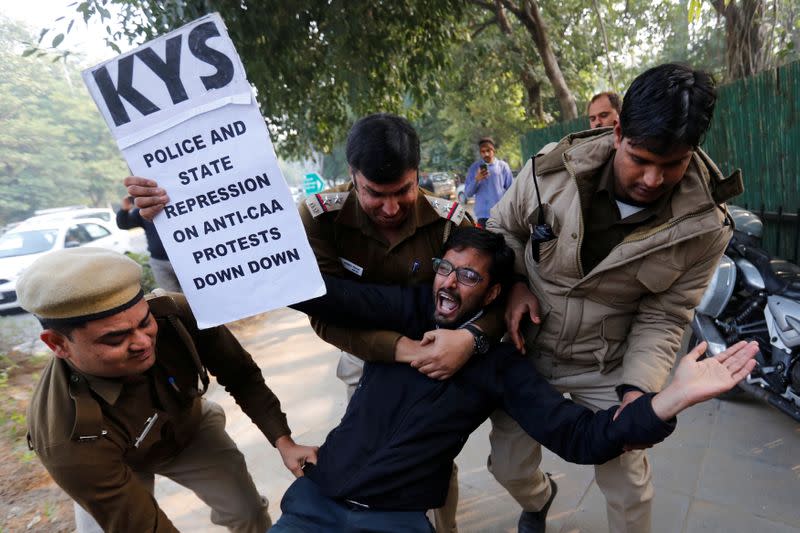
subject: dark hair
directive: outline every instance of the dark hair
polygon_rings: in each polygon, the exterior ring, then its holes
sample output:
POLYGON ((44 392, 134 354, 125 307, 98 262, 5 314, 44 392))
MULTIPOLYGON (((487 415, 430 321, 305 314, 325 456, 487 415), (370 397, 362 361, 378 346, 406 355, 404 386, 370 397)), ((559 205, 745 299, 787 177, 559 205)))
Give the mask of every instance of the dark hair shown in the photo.
POLYGON ((47 329, 55 331, 70 340, 72 340, 72 334, 74 330, 84 327, 89 321, 75 321, 53 320, 39 318, 39 321, 43 329, 47 330, 47 329))
POLYGON ((455 229, 445 243, 443 249, 443 254, 450 250, 460 251, 470 247, 492 256, 492 261, 489 273, 491 283, 500 283, 505 290, 513 280, 513 271, 515 255, 514 251, 507 245, 503 236, 477 227, 460 227, 455 229))
POLYGON ((692 69, 686 65, 670 63, 651 68, 636 78, 626 93, 619 121, 622 137, 629 139, 633 145, 640 145, 657 154, 663 154, 681 145, 696 148, 701 144, 710 125, 716 101, 716 89, 714 79, 710 74, 692 69))
POLYGON ((380 113, 367 116, 358 120, 351 129, 348 135, 346 149, 347 160, 352 169, 359 172, 370 181, 380 184, 395 183, 408 171, 418 169, 420 161, 420 142, 417 133, 407 120, 399 116, 385 113, 380 113))
POLYGON ((599 99, 603 97, 607 97, 612 108, 618 112, 616 113, 620 113, 622 104, 621 96, 618 93, 610 91, 605 91, 607 92, 602 92, 595 95, 591 98, 587 107, 587 112, 592 103, 599 99))
POLYGON ((497 148, 496 147, 495 143, 492 137, 482 137, 478 142, 478 147, 482 146, 484 144, 491 144, 493 148, 497 148))

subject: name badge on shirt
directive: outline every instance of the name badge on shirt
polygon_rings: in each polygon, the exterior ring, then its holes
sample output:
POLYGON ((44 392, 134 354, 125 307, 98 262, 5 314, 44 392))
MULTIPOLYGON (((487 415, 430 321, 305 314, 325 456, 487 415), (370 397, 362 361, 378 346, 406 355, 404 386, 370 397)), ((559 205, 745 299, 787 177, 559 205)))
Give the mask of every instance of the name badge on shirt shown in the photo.
POLYGON ((360 277, 363 275, 363 268, 348 260, 344 258, 340 257, 339 259, 344 268, 348 271, 360 277))

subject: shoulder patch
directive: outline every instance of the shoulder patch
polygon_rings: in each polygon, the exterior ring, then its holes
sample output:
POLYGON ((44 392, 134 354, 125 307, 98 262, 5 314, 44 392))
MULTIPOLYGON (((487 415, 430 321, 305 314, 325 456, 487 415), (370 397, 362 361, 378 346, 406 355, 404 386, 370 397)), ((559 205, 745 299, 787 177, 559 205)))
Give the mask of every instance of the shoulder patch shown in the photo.
POLYGON ((425 195, 426 199, 437 214, 442 218, 449 220, 458 225, 463 219, 466 213, 466 208, 458 202, 447 200, 434 196, 425 195))
POLYGON ((160 288, 156 288, 150 293, 144 296, 147 302, 151 312, 156 318, 161 318, 175 314, 180 314, 180 309, 177 303, 170 294, 160 288))
POLYGON ((350 193, 348 192, 339 192, 337 193, 320 193, 312 195, 306 197, 305 203, 314 218, 326 212, 341 210, 350 193))

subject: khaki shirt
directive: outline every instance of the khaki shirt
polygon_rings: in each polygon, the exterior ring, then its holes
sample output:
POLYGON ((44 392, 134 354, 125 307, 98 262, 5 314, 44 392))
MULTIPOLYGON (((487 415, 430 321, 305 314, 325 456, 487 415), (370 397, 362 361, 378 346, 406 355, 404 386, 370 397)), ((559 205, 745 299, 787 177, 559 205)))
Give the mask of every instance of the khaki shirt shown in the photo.
MULTIPOLYGON (((415 206, 401 229, 401 236, 393 246, 376 230, 368 216, 361 208, 351 184, 339 186, 319 195, 310 196, 300 207, 300 214, 311 246, 315 253, 321 272, 335 276, 375 283, 408 285, 432 282, 434 276, 432 258, 441 257, 444 242, 455 226, 471 226, 472 222, 458 203, 426 196, 421 189, 415 206)), ((351 328, 341 328, 312 317, 311 324, 322 339, 347 352, 368 361, 393 361, 395 346, 401 334, 391 331, 358 329, 357 323, 351 328)), ((499 306, 492 306, 486 316, 477 322, 489 335, 499 338, 503 333, 502 310, 499 306)))
POLYGON ((278 437, 291 434, 278 399, 266 385, 259 368, 225 326, 199 330, 183 295, 171 294, 148 300, 159 327, 156 342, 156 363, 144 374, 122 379, 110 379, 84 375, 59 358, 53 358, 46 367, 34 393, 28 412, 28 440, 53 478, 71 497, 94 517, 105 531, 166 532, 177 531, 134 472, 154 472, 159 464, 175 456, 190 442, 201 415, 200 397, 205 388, 199 381, 207 383, 206 367, 215 376, 273 445, 278 437), (157 421, 138 446, 133 445, 143 432, 147 419, 158 413, 157 421))

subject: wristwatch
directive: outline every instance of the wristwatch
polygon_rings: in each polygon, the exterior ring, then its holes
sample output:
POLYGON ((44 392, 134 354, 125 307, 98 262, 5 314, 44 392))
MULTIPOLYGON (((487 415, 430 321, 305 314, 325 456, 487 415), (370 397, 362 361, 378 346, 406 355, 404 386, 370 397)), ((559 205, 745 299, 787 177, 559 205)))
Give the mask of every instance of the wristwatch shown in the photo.
POLYGON ((486 354, 489 350, 490 346, 490 342, 488 336, 476 326, 472 324, 466 324, 461 328, 470 332, 474 338, 474 353, 482 355, 486 354))

